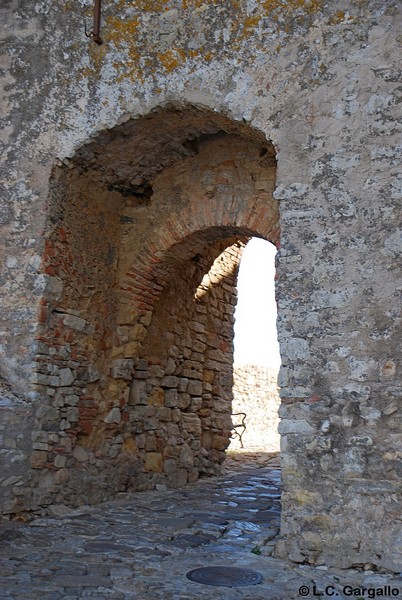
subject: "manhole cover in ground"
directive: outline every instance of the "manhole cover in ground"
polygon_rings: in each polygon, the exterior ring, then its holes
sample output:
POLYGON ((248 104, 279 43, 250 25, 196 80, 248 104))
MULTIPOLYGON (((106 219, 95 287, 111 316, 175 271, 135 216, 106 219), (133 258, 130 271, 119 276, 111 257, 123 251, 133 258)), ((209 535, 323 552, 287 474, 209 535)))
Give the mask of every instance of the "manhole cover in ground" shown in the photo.
POLYGON ((238 587, 258 584, 262 582, 262 575, 259 573, 248 569, 233 567, 217 566, 215 567, 207 567, 194 569, 186 574, 186 577, 191 581, 207 585, 231 587, 238 587))

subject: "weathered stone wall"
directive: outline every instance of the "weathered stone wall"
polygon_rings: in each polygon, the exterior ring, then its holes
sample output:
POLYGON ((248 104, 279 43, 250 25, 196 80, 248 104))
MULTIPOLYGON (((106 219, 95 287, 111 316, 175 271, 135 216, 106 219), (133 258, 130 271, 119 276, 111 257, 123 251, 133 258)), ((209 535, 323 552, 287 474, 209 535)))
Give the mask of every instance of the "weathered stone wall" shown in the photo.
MULTIPOLYGON (((246 412, 246 429, 243 434, 242 438, 244 449, 250 451, 278 452, 280 448, 280 437, 278 432, 279 418, 278 412, 280 403, 277 381, 278 372, 274 369, 250 364, 251 365, 235 365, 233 372, 233 392, 232 413, 246 412)), ((230 450, 239 450, 241 446, 239 437, 234 435, 230 445, 230 450)), ((233 419, 233 423, 237 424, 241 422, 238 417, 233 419)), ((237 431, 242 432, 242 427, 237 431)))
MULTIPOLYGON (((186 272, 185 265, 199 254, 202 263, 216 243, 256 235, 278 241, 278 223, 271 191, 280 205, 281 247, 277 257, 278 336, 281 348, 281 426, 284 486, 282 536, 276 552, 293 560, 345 566, 368 563, 397 570, 400 564, 400 458, 401 454, 400 385, 400 208, 400 3, 393 0, 329 0, 287 0, 214 3, 172 0, 157 2, 103 0, 102 47, 84 37, 82 13, 90 21, 92 3, 6 0, 0 10, 5 32, 2 48, 2 166, 4 186, 0 208, 1 303, 0 374, 13 388, 14 396, 1 404, 13 437, 3 436, 2 505, 8 513, 37 508, 51 502, 86 502, 106 497, 141 474, 149 480, 162 474, 143 470, 146 451, 125 440, 122 432, 134 436, 133 408, 128 408, 132 368, 145 365, 148 331, 174 273, 186 272), (14 464, 17 480, 9 476, 14 464), (109 481, 111 471, 121 474, 109 481)), ((194 444, 185 477, 189 478, 196 458, 194 444)))

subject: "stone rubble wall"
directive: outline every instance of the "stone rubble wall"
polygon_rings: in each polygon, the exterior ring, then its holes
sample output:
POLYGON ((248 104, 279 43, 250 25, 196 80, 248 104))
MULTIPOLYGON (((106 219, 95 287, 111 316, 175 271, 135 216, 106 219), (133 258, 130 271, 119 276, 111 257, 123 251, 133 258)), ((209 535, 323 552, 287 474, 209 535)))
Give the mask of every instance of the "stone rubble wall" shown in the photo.
MULTIPOLYGON (((201 259, 176 275, 164 291, 150 327, 144 349, 147 360, 141 359, 135 364, 128 405, 131 410, 131 419, 135 437, 125 437, 137 444, 139 461, 143 461, 145 474, 132 483, 135 487, 142 479, 148 487, 155 484, 176 487, 196 480, 199 476, 219 473, 219 466, 224 460, 224 452, 229 443, 233 352, 232 334, 236 297, 235 292, 236 278, 242 246, 235 244, 219 254, 209 271, 195 287, 205 269, 201 259)), ((228 242, 218 243, 218 249, 224 248, 228 242)))
MULTIPOLYGON (((249 365, 235 365, 233 373, 233 392, 232 413, 246 412, 246 429, 242 437, 244 450, 251 451, 280 452, 280 437, 278 432, 279 418, 278 412, 280 404, 279 391, 277 383, 277 370, 270 368, 251 364, 249 365)), ((231 441, 229 451, 242 449, 239 438, 236 434, 231 441)), ((239 417, 233 417, 233 424, 240 423, 239 417)), ((243 432, 240 427, 239 433, 243 432)))

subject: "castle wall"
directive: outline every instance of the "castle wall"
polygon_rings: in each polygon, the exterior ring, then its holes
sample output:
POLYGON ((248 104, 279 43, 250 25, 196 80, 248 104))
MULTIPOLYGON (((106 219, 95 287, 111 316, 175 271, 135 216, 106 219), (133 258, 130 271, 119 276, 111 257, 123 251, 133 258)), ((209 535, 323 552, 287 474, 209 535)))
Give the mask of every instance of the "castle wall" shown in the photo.
MULTIPOLYGON (((157 470, 144 470, 147 453, 164 454, 124 440, 135 438, 135 405, 129 405, 131 381, 143 370, 152 397, 166 400, 167 354, 152 366, 147 353, 160 329, 170 287, 181 272, 197 287, 223 249, 243 242, 253 234, 279 243, 277 202, 280 216, 280 249, 277 256, 278 335, 281 349, 281 442, 284 480, 282 534, 276 553, 298 562, 326 563, 343 567, 369 563, 394 570, 400 565, 400 462, 402 438, 400 426, 400 294, 398 266, 401 245, 400 172, 399 4, 391 0, 355 1, 288 0, 212 3, 198 1, 124 2, 103 0, 102 46, 84 37, 83 14, 90 23, 91 3, 6 0, 0 10, 6 28, 2 47, 3 189, 0 211, 1 302, 0 375, 15 394, 2 402, 3 427, 2 456, 1 502, 6 514, 43 509, 51 503, 96 501, 137 480, 161 484, 160 457, 155 457, 157 470), (108 474, 119 461, 130 466, 109 485, 108 474), (190 271, 197 255, 204 273, 190 271)), ((228 288, 206 302, 209 311, 223 297, 227 307, 216 317, 229 324, 233 297, 233 275, 228 275, 228 288)), ((175 485, 194 476, 197 436, 185 428, 191 457, 175 485)), ((219 464, 226 442, 224 432, 218 448, 208 447, 203 468, 219 464)), ((174 310, 173 343, 184 321, 174 310)), ((221 430, 225 432, 230 393, 223 403, 221 430)), ((215 396, 225 396, 231 369, 223 387, 215 396)), ((188 314, 195 317, 197 302, 188 314)))

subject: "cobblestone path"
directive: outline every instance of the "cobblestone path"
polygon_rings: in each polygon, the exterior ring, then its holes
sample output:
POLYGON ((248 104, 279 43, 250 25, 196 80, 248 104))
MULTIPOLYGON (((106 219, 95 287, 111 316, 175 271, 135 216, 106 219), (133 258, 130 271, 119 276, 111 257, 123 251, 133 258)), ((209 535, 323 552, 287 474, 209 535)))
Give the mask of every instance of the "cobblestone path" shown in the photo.
MULTIPOLYGON (((402 578, 397 576, 354 570, 340 572, 322 567, 315 568, 286 563, 270 556, 279 530, 280 500, 280 471, 276 463, 260 454, 237 456, 227 460, 226 475, 213 479, 201 480, 181 490, 164 490, 123 495, 117 500, 92 507, 85 507, 60 515, 37 519, 27 524, 8 522, 0 526, 0 600, 18 599, 31 600, 91 599, 104 600, 177 600, 204 599, 251 600, 300 599, 299 587, 306 586, 310 590, 304 597, 314 598, 314 593, 324 592, 324 597, 347 598, 343 591, 344 585, 372 587, 389 586, 398 590, 402 598, 402 578), (252 569, 262 574, 263 580, 261 584, 229 588, 194 583, 186 578, 186 573, 193 569, 208 566, 226 566, 252 569)), ((391 593, 382 597, 396 597, 391 593)))

